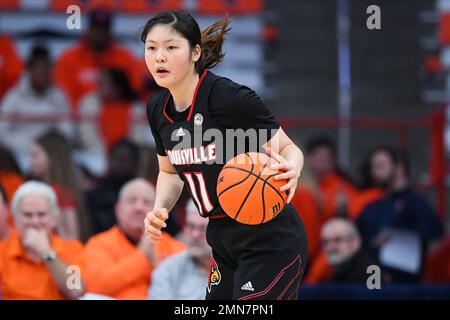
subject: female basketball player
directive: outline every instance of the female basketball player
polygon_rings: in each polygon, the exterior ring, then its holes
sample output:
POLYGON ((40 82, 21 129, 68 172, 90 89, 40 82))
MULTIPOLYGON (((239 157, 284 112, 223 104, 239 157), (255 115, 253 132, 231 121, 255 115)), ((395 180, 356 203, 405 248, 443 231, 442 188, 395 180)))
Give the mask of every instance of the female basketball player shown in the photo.
POLYGON ((291 204, 287 204, 281 213, 271 221, 256 226, 242 224, 228 217, 221 208, 216 193, 217 178, 225 162, 215 161, 217 155, 224 153, 226 141, 218 142, 204 139, 198 143, 194 141, 188 148, 180 146, 180 140, 187 135, 193 136, 199 130, 217 129, 223 132, 227 129, 254 129, 267 131, 267 138, 259 143, 259 149, 250 151, 266 150, 268 155, 277 161, 273 168, 283 170, 275 179, 288 179, 281 191, 288 191, 287 203, 292 199, 303 164, 303 155, 286 134, 263 102, 251 89, 207 71, 221 61, 224 55, 221 48, 230 20, 222 19, 201 32, 197 23, 190 14, 178 11, 167 11, 159 14, 148 21, 144 28, 141 38, 145 45, 145 62, 150 72, 159 86, 166 88, 153 96, 147 106, 147 116, 155 140, 159 164, 156 199, 153 211, 149 212, 145 220, 145 231, 153 242, 159 241, 169 212, 176 203, 186 181, 201 215, 209 218, 207 240, 213 250, 206 299, 296 299, 299 285, 305 266, 307 254, 307 243, 305 231, 297 213, 291 204))

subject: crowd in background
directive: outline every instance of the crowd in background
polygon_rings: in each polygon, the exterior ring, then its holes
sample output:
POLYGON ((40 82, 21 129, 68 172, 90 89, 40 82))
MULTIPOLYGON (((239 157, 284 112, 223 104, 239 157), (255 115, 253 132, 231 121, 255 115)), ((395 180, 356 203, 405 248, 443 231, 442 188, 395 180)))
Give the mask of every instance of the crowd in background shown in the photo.
MULTIPOLYGON (((141 61, 137 61, 126 49, 116 44, 111 36, 111 16, 105 12, 95 10, 91 16, 89 29, 82 41, 53 61, 45 46, 39 45, 32 48, 26 61, 21 61, 9 36, 0 36, 0 191, 0 293, 4 298, 53 299, 103 298, 126 299, 203 299, 208 278, 210 251, 205 240, 206 219, 201 219, 185 191, 171 214, 161 242, 154 247, 143 234, 143 219, 153 205, 158 168, 151 134, 145 120, 145 102, 157 88, 141 61), (66 282, 68 275, 65 271, 68 265, 81 266, 82 283, 80 290, 67 290, 66 282)), ((423 195, 417 192, 409 179, 409 161, 406 152, 390 146, 376 146, 361 166, 360 181, 355 181, 336 165, 337 149, 329 137, 317 137, 301 148, 305 155, 305 165, 293 203, 305 224, 308 240, 308 264, 304 278, 306 284, 335 283, 366 283, 368 266, 375 265, 381 267, 382 283, 450 283, 450 238, 445 236, 444 222, 423 195), (396 246, 417 256, 417 263, 396 261, 388 254, 396 246)))

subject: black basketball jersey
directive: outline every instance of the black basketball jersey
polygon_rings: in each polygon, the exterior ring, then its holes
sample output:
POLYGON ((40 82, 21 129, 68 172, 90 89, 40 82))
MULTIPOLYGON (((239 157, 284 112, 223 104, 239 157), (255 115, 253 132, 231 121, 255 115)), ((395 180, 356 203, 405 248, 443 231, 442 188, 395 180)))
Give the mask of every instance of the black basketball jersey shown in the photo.
POLYGON ((279 127, 279 124, 259 97, 249 88, 235 83, 229 79, 218 76, 206 70, 201 75, 190 107, 183 112, 176 112, 169 90, 164 89, 154 95, 147 106, 147 116, 155 142, 157 153, 162 156, 168 156, 179 176, 189 188, 193 200, 202 216, 216 217, 225 216, 224 212, 220 206, 216 193, 217 179, 224 164, 238 153, 253 151, 265 152, 259 148, 271 138, 279 127), (246 141, 244 147, 240 149, 238 142, 234 143, 234 147, 230 148, 231 144, 227 135, 234 131, 235 136, 244 131, 253 129, 266 133, 259 136, 256 145, 246 141))

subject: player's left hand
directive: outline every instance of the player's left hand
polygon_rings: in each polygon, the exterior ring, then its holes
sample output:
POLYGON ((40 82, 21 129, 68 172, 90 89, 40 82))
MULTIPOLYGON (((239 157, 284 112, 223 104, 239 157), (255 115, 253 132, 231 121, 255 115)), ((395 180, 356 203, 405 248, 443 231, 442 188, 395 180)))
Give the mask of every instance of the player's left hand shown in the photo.
POLYGON ((279 163, 271 165, 271 169, 277 170, 281 170, 286 171, 275 176, 274 179, 277 180, 287 179, 289 181, 279 189, 282 191, 288 190, 288 194, 287 203, 290 203, 294 195, 295 191, 297 187, 298 179, 300 175, 300 167, 299 163, 290 162, 280 155, 268 147, 266 150, 267 154, 272 158, 279 163))

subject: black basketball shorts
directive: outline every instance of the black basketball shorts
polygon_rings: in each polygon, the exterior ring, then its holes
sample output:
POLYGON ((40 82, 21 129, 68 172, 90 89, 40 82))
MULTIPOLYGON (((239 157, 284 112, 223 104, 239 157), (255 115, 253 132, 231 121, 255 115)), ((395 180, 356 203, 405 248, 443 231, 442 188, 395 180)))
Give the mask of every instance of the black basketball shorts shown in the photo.
POLYGON ((206 300, 248 300, 261 299, 266 300, 297 299, 300 281, 303 275, 306 266, 307 252, 307 239, 304 227, 294 207, 289 203, 277 217, 270 221, 259 225, 248 225, 242 224, 228 217, 224 218, 210 219, 207 230, 207 240, 213 251, 210 266, 210 273, 208 281, 206 296, 206 300))

